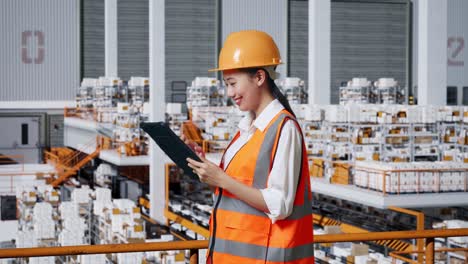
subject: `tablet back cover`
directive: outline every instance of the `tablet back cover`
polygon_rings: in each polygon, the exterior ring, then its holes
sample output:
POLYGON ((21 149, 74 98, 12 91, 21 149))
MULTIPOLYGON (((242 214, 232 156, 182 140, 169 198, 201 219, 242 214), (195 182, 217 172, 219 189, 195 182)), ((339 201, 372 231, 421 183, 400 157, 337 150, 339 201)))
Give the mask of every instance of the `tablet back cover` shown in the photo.
POLYGON ((185 174, 198 178, 198 175, 195 174, 191 168, 187 166, 186 158, 190 157, 191 158, 198 161, 201 161, 198 156, 194 153, 190 147, 185 144, 169 127, 166 123, 162 122, 145 122, 140 124, 140 126, 158 145, 171 159, 179 168, 183 169, 185 174))

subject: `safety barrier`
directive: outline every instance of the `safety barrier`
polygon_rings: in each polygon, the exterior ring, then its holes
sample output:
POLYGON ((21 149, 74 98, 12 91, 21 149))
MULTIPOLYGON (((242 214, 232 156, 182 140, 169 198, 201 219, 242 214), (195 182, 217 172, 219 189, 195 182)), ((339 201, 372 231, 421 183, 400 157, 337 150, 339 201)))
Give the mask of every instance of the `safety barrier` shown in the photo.
MULTIPOLYGON (((125 244, 93 245, 54 247, 30 248, 4 249, 0 249, 0 258, 15 258, 34 257, 57 256, 96 254, 123 253, 135 252, 152 251, 185 250, 190 250, 190 264, 198 263, 198 250, 208 248, 208 241, 203 241, 156 242, 147 243, 125 244)), ((426 264, 434 264, 434 255, 436 251, 450 251, 453 249, 441 249, 435 250, 435 238, 440 238, 462 236, 468 236, 468 227, 461 229, 429 230, 405 231, 379 232, 368 233, 348 234, 317 235, 314 239, 316 243, 356 242, 365 241, 385 240, 408 239, 425 239, 425 248, 422 250, 415 250, 399 252, 393 252, 400 254, 410 254, 415 253, 420 254, 424 254, 426 264)), ((418 263, 407 258, 400 257, 411 263, 418 263)), ((468 251, 464 248, 457 248, 457 251, 468 251)), ((396 253, 391 255, 397 256, 396 253)))

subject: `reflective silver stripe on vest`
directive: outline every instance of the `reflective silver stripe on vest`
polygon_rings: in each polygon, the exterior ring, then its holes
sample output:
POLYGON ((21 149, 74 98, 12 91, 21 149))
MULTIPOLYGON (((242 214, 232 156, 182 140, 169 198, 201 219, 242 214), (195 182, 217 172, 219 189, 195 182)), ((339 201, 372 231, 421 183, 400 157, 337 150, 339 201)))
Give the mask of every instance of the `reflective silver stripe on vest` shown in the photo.
POLYGON ((214 250, 216 252, 228 254, 247 258, 270 261, 281 262, 293 261, 313 257, 314 255, 313 243, 302 245, 296 247, 290 248, 284 248, 268 247, 245 243, 217 238, 215 243, 214 250))
POLYGON ((280 114, 276 121, 269 127, 267 131, 263 141, 259 152, 254 174, 253 185, 254 188, 261 189, 265 188, 267 186, 267 182, 268 176, 270 172, 271 156, 275 142, 276 135, 279 127, 282 122, 288 115, 286 114, 280 114))
MULTIPOLYGON (((218 207, 220 209, 239 213, 258 216, 268 218, 268 216, 263 212, 254 208, 242 201, 234 198, 223 196, 218 207)), ((310 200, 306 199, 303 204, 299 205, 294 205, 291 214, 285 220, 298 220, 308 215, 312 215, 312 205, 310 200)))
POLYGON ((240 200, 233 198, 225 196, 223 196, 219 204, 218 209, 219 209, 236 212, 251 215, 259 216, 263 217, 268 218, 266 214, 265 213, 250 206, 246 203, 240 200))

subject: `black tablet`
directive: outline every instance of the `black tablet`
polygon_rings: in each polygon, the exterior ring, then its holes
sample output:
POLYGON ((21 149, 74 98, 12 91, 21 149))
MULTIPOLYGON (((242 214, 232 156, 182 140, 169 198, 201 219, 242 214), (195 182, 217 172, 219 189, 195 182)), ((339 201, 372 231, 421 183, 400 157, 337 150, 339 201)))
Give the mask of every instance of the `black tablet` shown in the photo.
POLYGON ((165 122, 144 122, 139 125, 159 146, 170 158, 179 168, 183 169, 185 174, 198 178, 198 176, 194 173, 192 168, 188 167, 186 158, 190 158, 197 161, 201 161, 194 151, 181 140, 180 137, 175 134, 165 122))

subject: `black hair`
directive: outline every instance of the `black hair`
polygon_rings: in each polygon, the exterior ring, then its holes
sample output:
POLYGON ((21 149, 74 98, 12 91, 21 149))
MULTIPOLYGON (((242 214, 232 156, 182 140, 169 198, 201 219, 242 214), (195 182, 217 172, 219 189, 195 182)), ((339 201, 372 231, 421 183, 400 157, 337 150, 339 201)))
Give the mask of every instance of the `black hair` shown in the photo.
POLYGON ((297 117, 296 116, 291 107, 285 95, 283 94, 269 74, 268 71, 263 68, 245 68, 243 69, 238 69, 242 72, 248 73, 249 75, 254 76, 258 71, 259 70, 263 70, 265 73, 267 78, 266 78, 268 88, 270 92, 273 96, 275 98, 282 104, 285 109, 295 117, 297 117))

